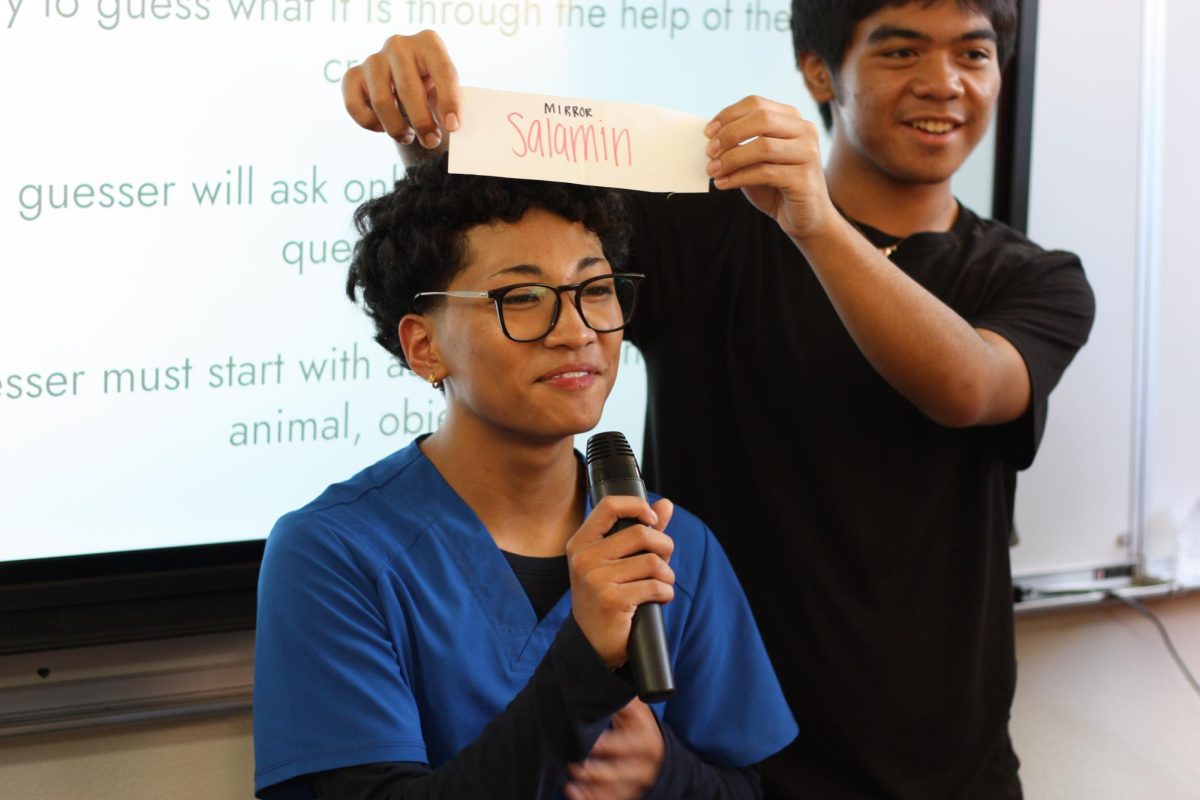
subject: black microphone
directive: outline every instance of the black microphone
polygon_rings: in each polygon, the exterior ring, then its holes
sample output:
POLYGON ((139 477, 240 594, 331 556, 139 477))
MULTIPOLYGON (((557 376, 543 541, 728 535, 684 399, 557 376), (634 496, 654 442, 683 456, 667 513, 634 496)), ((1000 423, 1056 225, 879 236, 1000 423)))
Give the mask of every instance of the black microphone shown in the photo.
MULTIPOLYGON (((639 699, 649 703, 667 700, 675 694, 675 685, 666 638, 661 603, 645 603, 637 607, 634 615, 627 650, 639 699)), ((626 495, 647 499, 644 483, 633 451, 624 436, 618 432, 603 432, 592 435, 587 442, 586 457, 589 496, 593 507, 608 495, 626 495)), ((608 535, 636 523, 632 518, 617 521, 608 535)))

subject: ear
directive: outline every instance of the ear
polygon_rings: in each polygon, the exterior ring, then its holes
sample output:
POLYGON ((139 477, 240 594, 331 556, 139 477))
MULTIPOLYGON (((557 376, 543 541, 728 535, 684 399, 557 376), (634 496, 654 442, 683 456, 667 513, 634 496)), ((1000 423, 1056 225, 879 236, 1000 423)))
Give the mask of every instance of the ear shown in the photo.
POLYGON ((817 103, 833 102, 835 98, 833 77, 830 70, 822 58, 814 52, 809 51, 795 53, 797 66, 803 75, 807 89, 817 103))
POLYGON ((409 366, 421 379, 428 380, 431 375, 437 380, 445 378, 445 371, 437 345, 432 319, 426 315, 411 313, 401 319, 398 326, 398 337, 409 366))

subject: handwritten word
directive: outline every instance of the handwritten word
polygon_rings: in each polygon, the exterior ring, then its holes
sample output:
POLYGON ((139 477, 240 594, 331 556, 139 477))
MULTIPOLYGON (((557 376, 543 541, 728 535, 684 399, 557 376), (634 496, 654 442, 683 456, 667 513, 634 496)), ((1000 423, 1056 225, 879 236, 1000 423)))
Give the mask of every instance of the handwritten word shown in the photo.
POLYGON ((631 134, 628 128, 619 129, 588 123, 571 125, 555 121, 549 117, 532 120, 523 130, 524 116, 518 112, 512 112, 507 115, 507 119, 520 140, 520 150, 514 147, 511 151, 520 159, 532 154, 547 158, 561 158, 572 163, 585 162, 599 163, 608 162, 621 167, 622 144, 626 166, 631 165, 633 160, 631 134))
POLYGON ((543 113, 574 117, 592 117, 592 108, 572 105, 566 105, 551 103, 544 103, 543 113))

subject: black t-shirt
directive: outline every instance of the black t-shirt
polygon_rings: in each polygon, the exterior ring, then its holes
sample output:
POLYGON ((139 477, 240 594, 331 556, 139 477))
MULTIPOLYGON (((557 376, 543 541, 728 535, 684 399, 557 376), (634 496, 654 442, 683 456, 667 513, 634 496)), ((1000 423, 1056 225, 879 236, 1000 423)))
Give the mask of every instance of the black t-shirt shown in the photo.
POLYGON ((505 557, 529 599, 538 620, 543 619, 570 587, 570 573, 566 556, 544 557, 526 556, 502 550, 505 557))
MULTIPOLYGON (((1017 470, 1029 465, 1040 441, 1050 392, 1089 333, 1094 310, 1092 294, 1076 256, 1043 250, 1012 230, 962 208, 951 232, 909 236, 891 260, 975 327, 989 328, 1007 338, 1023 356, 1032 378, 1033 405, 1025 417, 1003 426, 951 429, 935 424, 881 378, 854 344, 808 264, 778 227, 736 192, 668 196, 631 193, 636 229, 627 269, 649 275, 629 337, 646 356, 649 398, 644 466, 649 486, 709 521, 740 577, 801 732, 794 745, 764 764, 767 797, 951 798, 1005 796, 985 786, 1013 781, 1017 764, 1007 743, 1007 724, 1015 680, 1009 545, 1017 470)), ((866 229, 878 245, 891 237, 866 229)))

